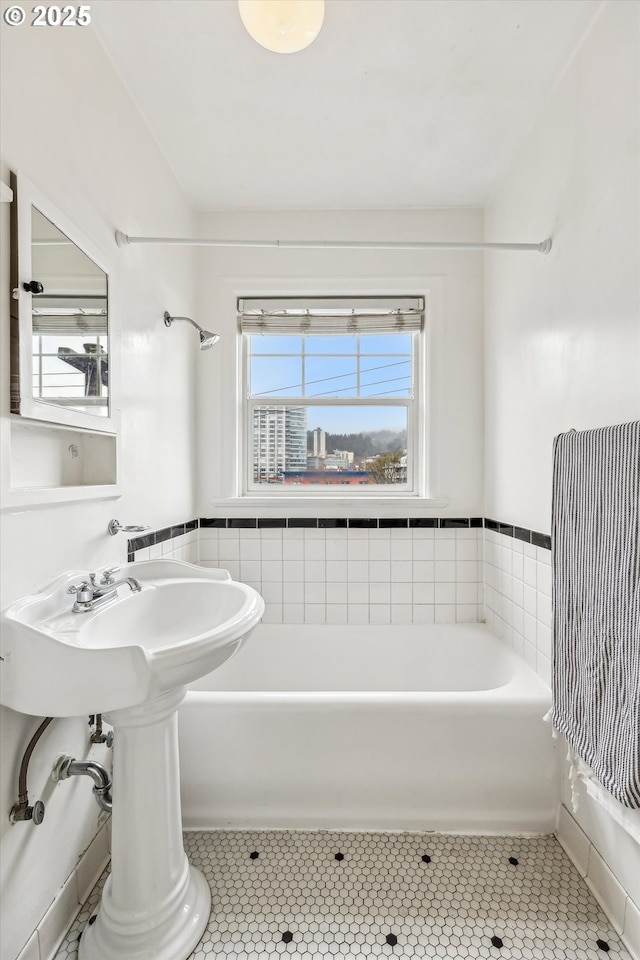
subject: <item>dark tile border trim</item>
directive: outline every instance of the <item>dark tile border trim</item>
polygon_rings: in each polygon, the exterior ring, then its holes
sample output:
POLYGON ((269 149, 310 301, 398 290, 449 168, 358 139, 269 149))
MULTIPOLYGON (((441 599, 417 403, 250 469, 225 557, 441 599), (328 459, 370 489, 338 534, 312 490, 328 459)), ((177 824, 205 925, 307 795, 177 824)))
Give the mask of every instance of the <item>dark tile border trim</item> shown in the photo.
MULTIPOLYGON (((187 532, 197 530, 202 523, 196 518, 180 524, 172 525, 128 540, 127 546, 128 560, 134 559, 132 555, 138 550, 155 545, 182 535, 187 532)), ((201 525, 208 526, 227 526, 225 521, 216 521, 214 522, 207 521, 201 525)))
POLYGON ((539 532, 493 520, 489 518, 485 518, 484 523, 485 528, 501 534, 544 549, 551 550, 551 536, 539 532))
POLYGON ((152 533, 129 540, 128 545, 129 550, 136 550, 150 547, 156 543, 156 533, 152 531, 152 533))
POLYGON ((531 531, 531 544, 546 549, 551 550, 551 536, 534 531, 531 531))
POLYGON ((515 526, 513 528, 513 534, 514 538, 518 539, 524 542, 531 542, 531 531, 527 529, 515 526))
POLYGON ((449 517, 369 518, 356 517, 340 518, 306 518, 292 517, 290 518, 201 518, 199 524, 201 528, 309 528, 390 529, 407 528, 472 529, 486 528, 507 536, 548 549, 552 548, 550 536, 510 524, 488 518, 474 517, 453 518, 449 517))
POLYGON ((487 518, 476 517, 462 518, 411 517, 407 518, 362 518, 358 517, 340 518, 264 518, 216 518, 195 519, 160 529, 129 540, 127 546, 128 562, 134 559, 135 552, 199 528, 242 529, 294 529, 298 528, 325 529, 335 528, 364 529, 408 529, 423 528, 455 529, 484 528, 547 550, 551 550, 551 536, 546 534, 487 518))
POLYGON ((130 553, 154 545, 156 541, 156 533, 152 533, 147 535, 128 540, 128 552, 130 553))
POLYGON ((465 518, 461 519, 441 518, 366 518, 359 517, 339 518, 306 518, 293 517, 289 518, 200 518, 200 528, 286 528, 290 529, 309 528, 331 529, 342 528, 360 529, 415 528, 478 528, 483 526, 482 518, 465 518))

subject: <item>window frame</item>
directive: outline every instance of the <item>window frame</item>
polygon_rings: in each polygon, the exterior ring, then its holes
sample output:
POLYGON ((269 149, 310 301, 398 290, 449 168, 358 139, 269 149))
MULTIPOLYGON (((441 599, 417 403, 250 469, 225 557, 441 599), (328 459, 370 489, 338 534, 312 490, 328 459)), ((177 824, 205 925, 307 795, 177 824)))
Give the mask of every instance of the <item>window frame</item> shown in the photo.
MULTIPOLYGON (((429 297, 422 291, 425 312, 423 330, 412 332, 412 364, 413 396, 400 398, 365 397, 351 398, 330 397, 322 398, 307 397, 253 398, 249 396, 250 373, 249 366, 249 334, 242 332, 237 323, 237 334, 239 341, 239 397, 240 407, 239 468, 240 472, 239 497, 244 498, 262 498, 276 503, 286 500, 303 502, 310 499, 329 502, 346 499, 353 503, 391 497, 402 499, 426 498, 427 476, 427 399, 429 392, 427 377, 427 348, 429 325, 429 297), (261 484, 253 481, 253 450, 250 431, 253 427, 253 409, 266 406, 286 407, 291 406, 321 407, 352 406, 357 408, 399 406, 407 409, 407 484, 370 484, 357 488, 339 484, 295 485, 261 484)), ((416 295, 397 289, 389 293, 374 294, 367 292, 364 296, 399 297, 416 295)), ((280 295, 312 300, 328 294, 306 292, 280 295)), ((340 291, 340 299, 361 298, 363 293, 340 291)), ((255 293, 236 296, 236 313, 240 300, 255 298, 255 293)))

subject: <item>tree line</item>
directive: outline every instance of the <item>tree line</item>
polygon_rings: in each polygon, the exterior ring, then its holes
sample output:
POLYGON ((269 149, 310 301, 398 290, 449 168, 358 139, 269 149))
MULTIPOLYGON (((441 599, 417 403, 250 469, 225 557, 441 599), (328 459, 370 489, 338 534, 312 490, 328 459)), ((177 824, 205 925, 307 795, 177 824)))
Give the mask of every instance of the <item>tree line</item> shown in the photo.
MULTIPOLYGON (((378 430, 355 433, 337 434, 326 432, 326 449, 328 453, 337 450, 352 451, 356 460, 373 457, 379 454, 405 450, 407 443, 407 431, 378 430)), ((313 431, 307 431, 307 449, 310 454, 313 450, 313 431)))

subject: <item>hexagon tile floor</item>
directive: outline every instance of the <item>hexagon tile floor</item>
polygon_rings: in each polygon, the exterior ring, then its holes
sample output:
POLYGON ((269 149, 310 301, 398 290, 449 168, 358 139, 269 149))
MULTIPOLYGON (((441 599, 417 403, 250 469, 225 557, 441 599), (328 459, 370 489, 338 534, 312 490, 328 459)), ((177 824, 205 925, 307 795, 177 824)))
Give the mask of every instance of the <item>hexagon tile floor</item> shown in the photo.
MULTIPOLYGON (((231 960, 255 960, 270 956, 297 958, 331 957, 464 958, 499 960, 582 960, 632 960, 596 901, 554 837, 526 838, 467 837, 416 833, 366 833, 274 831, 218 831, 186 833, 185 846, 190 860, 202 870, 212 888, 212 911, 208 928, 190 960, 206 960, 218 956, 231 960)), ((55 960, 76 960, 79 933, 95 911, 104 881, 104 875, 73 925, 55 960)))

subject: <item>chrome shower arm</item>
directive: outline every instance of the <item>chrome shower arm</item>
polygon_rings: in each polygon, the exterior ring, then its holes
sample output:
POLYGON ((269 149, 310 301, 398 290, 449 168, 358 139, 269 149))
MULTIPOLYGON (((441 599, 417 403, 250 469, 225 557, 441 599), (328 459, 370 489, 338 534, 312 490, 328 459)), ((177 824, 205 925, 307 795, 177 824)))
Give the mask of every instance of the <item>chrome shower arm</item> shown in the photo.
POLYGON ((164 311, 164 322, 167 327, 171 326, 172 322, 177 321, 184 321, 189 323, 197 329, 201 334, 204 329, 191 318, 184 316, 174 316, 170 315, 168 311, 164 311))
POLYGON ((200 340, 200 350, 206 350, 215 345, 220 338, 218 335, 205 330, 190 317, 182 316, 171 316, 168 311, 164 311, 164 320, 165 326, 170 327, 174 321, 184 321, 189 323, 198 331, 200 340))

